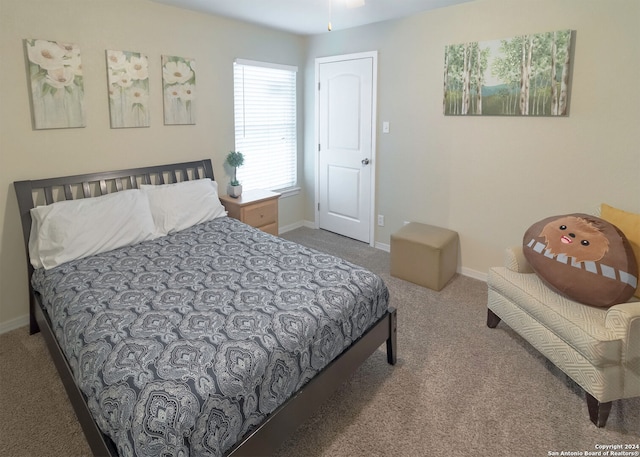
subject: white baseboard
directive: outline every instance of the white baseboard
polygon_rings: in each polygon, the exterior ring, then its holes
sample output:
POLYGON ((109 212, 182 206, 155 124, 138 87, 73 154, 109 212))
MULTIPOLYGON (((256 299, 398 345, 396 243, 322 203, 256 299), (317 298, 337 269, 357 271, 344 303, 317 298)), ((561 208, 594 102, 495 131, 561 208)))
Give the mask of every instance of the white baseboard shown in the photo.
MULTIPOLYGON (((475 279, 485 282, 487 281, 487 273, 482 272, 465 267, 461 267, 458 271, 459 274, 475 279)), ((308 228, 315 229, 315 223, 311 221, 302 221, 297 223, 282 227, 279 228, 279 233, 284 233, 304 226, 308 228)), ((390 244, 387 243, 375 242, 374 247, 383 251, 390 252, 390 244)))
POLYGON ((485 282, 487 281, 487 277, 488 277, 487 273, 479 272, 479 271, 464 267, 462 267, 459 271, 461 275, 465 276, 485 282))
MULTIPOLYGON (((487 281, 487 274, 469 268, 463 267, 458 270, 461 275, 465 276, 485 282, 487 281)), ((390 252, 390 245, 385 243, 375 242, 375 248, 388 252, 390 252)))
MULTIPOLYGON (((461 275, 465 276, 485 282, 487 281, 487 274, 469 268, 463 267, 458 270, 461 275)), ((375 248, 388 252, 390 252, 390 245, 385 243, 375 242, 375 248)))
POLYGON ((3 334, 21 327, 25 326, 29 324, 29 315, 27 314, 10 320, 5 322, 0 323, 0 334, 3 334))
POLYGON ((390 252, 390 245, 385 243, 378 242, 374 242, 374 247, 380 250, 387 251, 385 252, 390 252))
POLYGON ((300 221, 293 224, 291 224, 284 226, 280 226, 278 229, 280 234, 288 232, 294 230, 298 228, 303 227, 314 229, 316 228, 314 222, 303 220, 305 221, 300 221))

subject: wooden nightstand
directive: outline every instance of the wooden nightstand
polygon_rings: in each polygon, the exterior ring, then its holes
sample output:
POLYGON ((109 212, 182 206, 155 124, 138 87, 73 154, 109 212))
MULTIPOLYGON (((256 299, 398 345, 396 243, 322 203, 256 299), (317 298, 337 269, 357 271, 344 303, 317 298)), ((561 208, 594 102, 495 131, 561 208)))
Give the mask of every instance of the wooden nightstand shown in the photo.
POLYGON ((261 190, 244 191, 240 197, 234 198, 227 195, 220 196, 221 202, 227 211, 229 216, 274 235, 278 236, 278 199, 281 195, 276 192, 261 190))

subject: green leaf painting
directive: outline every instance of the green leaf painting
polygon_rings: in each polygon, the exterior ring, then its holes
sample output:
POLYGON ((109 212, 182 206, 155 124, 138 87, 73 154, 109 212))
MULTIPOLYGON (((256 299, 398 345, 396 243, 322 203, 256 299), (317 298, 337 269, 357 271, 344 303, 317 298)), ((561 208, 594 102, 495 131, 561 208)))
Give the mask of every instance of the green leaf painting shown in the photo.
POLYGON ((84 91, 82 67, 79 47, 77 45, 37 39, 24 39, 28 64, 33 122, 34 129, 47 129, 85 127, 84 91))
POLYGON ((144 127, 148 127, 150 122, 149 115, 149 84, 148 61, 147 57, 139 53, 124 51, 107 50, 106 54, 108 73, 108 85, 111 128, 144 127))
POLYGON ((178 125, 195 124, 195 112, 194 108, 195 96, 195 62, 193 59, 171 56, 162 56, 163 83, 164 105, 164 121, 165 125, 178 125))
POLYGON ((450 45, 445 48, 443 111, 445 115, 499 115, 522 116, 568 116, 572 60, 573 33, 570 29, 552 32, 519 36, 511 39, 450 45))

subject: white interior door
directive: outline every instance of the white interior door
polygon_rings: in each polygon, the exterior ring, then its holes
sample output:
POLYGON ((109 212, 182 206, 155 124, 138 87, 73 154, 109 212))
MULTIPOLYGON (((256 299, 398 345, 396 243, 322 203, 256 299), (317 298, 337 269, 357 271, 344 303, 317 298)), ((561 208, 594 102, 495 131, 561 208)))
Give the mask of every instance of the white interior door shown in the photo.
POLYGON ((317 212, 320 227, 371 244, 372 237, 374 173, 375 79, 376 56, 374 52, 357 55, 320 59, 317 64, 318 90, 318 159, 317 212))

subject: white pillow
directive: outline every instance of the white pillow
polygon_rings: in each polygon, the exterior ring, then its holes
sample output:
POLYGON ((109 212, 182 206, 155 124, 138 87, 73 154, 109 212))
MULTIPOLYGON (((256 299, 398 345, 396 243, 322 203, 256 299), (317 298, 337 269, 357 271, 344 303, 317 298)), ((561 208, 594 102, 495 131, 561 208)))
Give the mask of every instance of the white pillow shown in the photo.
POLYGON ((98 197, 64 201, 31 209, 32 224, 30 233, 29 248, 31 263, 34 267, 49 269, 66 262, 158 237, 153 221, 148 200, 142 190, 132 189, 113 193, 98 197))
POLYGON ((141 189, 148 197, 153 218, 157 231, 163 235, 170 234, 186 229, 196 224, 212 220, 227 214, 219 199, 217 189, 217 183, 208 178, 170 184, 158 185, 142 185, 141 189))

